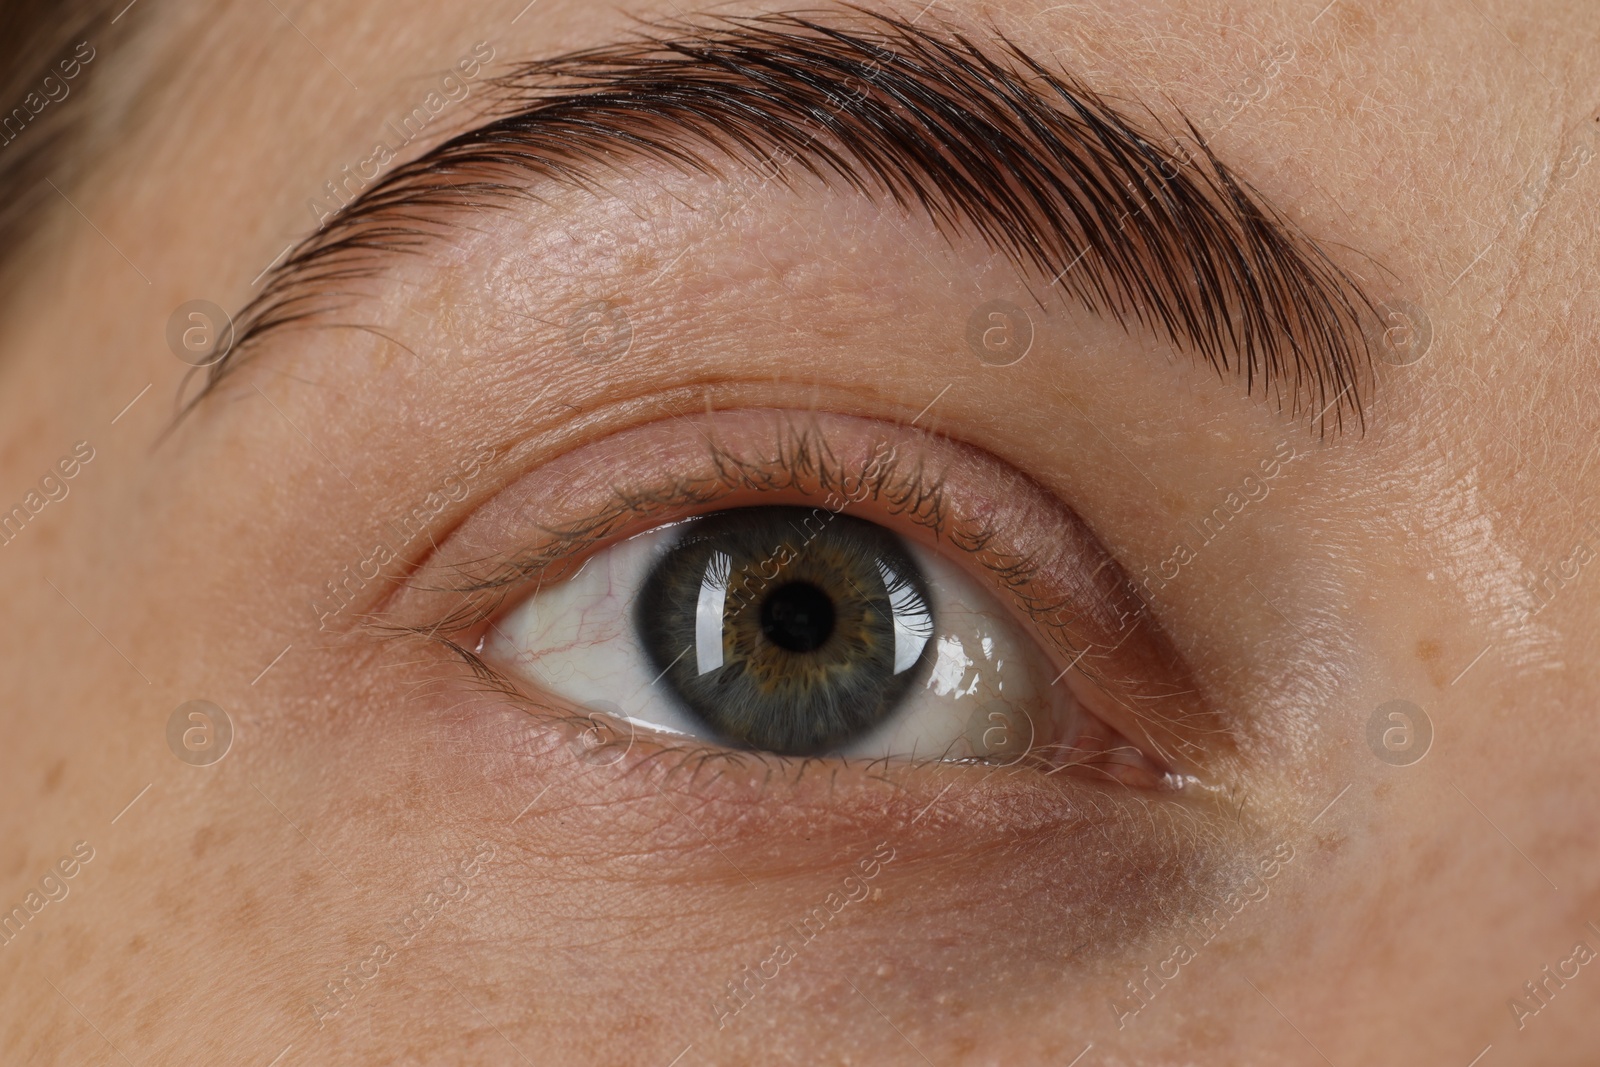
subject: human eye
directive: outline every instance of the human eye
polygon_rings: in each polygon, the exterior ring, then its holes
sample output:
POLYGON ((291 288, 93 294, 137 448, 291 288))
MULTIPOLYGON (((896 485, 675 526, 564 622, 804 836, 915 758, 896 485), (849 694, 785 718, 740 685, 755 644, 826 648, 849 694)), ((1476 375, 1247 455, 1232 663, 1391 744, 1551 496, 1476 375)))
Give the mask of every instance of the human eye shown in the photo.
POLYGON ((1244 478, 1301 454, 1285 440, 1360 421, 1358 297, 1317 249, 1255 202, 1201 144, 1169 153, 1078 86, 1026 65, 1001 92, 985 57, 903 27, 861 39, 781 18, 529 68, 521 112, 452 139, 373 190, 288 259, 209 376, 195 428, 231 440, 225 400, 272 432, 337 426, 341 443, 281 477, 348 525, 282 593, 315 592, 318 624, 306 685, 353 691, 358 712, 313 721, 372 764, 394 753, 393 795, 520 838, 517 907, 571 889, 602 910, 656 900, 665 930, 702 899, 719 905, 680 929, 708 945, 726 934, 722 905, 745 907, 754 930, 774 893, 801 904, 808 873, 843 870, 879 842, 892 842, 902 903, 876 943, 908 972, 945 958, 905 932, 946 917, 982 934, 952 961, 1026 970, 1003 994, 1128 951, 1233 882, 1277 824, 1265 797, 1295 795, 1299 763, 1342 674, 1306 668, 1261 622, 1258 559, 1309 602, 1326 590, 1297 576, 1292 545, 1313 524, 1244 478), (821 96, 840 67, 860 67, 865 96, 841 104, 821 96), (462 490, 437 487, 482 441, 490 456, 462 490), (775 95, 751 55, 768 56, 794 92, 775 95), (608 185, 583 178, 639 153, 608 185), (1202 526, 1226 538, 1195 561, 1202 526), (1265 388, 1282 403, 1277 414, 1245 398, 1265 388), (954 137, 967 156, 926 153, 954 137), (1173 529, 1204 502, 1192 536, 1173 529))
POLYGON ((598 553, 572 578, 532 596, 495 626, 486 657, 511 662, 546 690, 590 708, 614 708, 633 723, 786 756, 824 755, 985 757, 1004 754, 1070 714, 1037 668, 1033 652, 987 594, 947 560, 910 544, 882 526, 824 508, 758 506, 717 512, 638 535, 598 553))
POLYGON ((1179 786, 1182 748, 1152 722, 1173 719, 1181 671, 1156 650, 1164 641, 1125 576, 1084 525, 1045 492, 998 460, 970 446, 885 423, 802 412, 748 411, 645 427, 594 447, 601 455, 568 459, 567 506, 540 506, 534 486, 513 494, 512 521, 468 531, 473 556, 450 581, 478 605, 454 641, 532 700, 608 719, 603 732, 635 742, 799 758, 973 762, 1077 773, 1148 789, 1179 786), (650 457, 620 468, 606 454, 650 457), (596 508, 573 499, 592 495, 607 501, 596 508), (515 548, 480 551, 508 540, 515 548))

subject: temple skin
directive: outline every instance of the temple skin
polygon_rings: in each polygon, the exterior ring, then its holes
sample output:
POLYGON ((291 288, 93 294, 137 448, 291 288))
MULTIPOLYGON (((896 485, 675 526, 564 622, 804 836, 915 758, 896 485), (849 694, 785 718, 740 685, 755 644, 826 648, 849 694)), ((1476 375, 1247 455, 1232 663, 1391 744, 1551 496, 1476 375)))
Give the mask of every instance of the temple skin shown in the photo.
MULTIPOLYGON (((1594 858, 1600 591, 1594 580, 1596 244, 1594 8, 1580 4, 1148 1, 1117 5, 939 1, 924 17, 989 40, 996 30, 1112 97, 1191 116, 1221 157, 1387 305, 1408 307, 1426 330, 1382 338, 1366 429, 1328 439, 1166 342, 1060 302, 1028 304, 1048 284, 921 217, 811 182, 780 189, 638 163, 589 192, 551 187, 516 210, 484 212, 445 246, 359 285, 346 324, 284 336, 173 429, 189 366, 167 347, 168 318, 190 299, 241 307, 264 269, 316 224, 308 206, 453 70, 474 89, 441 109, 407 152, 468 128, 496 65, 605 42, 677 7, 521 0, 478 5, 138 4, 92 40, 95 108, 88 170, 10 263, 0 335, 0 503, 69 485, 0 548, 8 738, 0 750, 0 908, 15 916, 0 948, 0 1046, 8 1063, 1055 1063, 1106 1064, 1587 1063, 1595 1059, 1600 862, 1594 858), (697 771, 628 745, 616 763, 550 714, 489 693, 436 645, 318 623, 328 581, 369 559, 387 520, 424 509, 440 554, 469 555, 452 537, 552 463, 632 426, 746 408, 814 409, 934 429, 980 446, 1071 505, 1135 581, 1215 706, 1228 709, 1230 760, 1179 800, 958 768, 697 771), (985 365, 964 342, 969 313, 994 298, 1036 307, 1037 348, 1011 368, 985 365), (561 348, 573 312, 603 300, 627 308, 634 339, 626 356, 596 363, 561 348), (212 765, 186 764, 168 743, 175 708, 202 699, 228 711, 233 747, 212 765), (1199 524, 1287 441, 1295 457, 1211 539, 1199 524), (1412 763, 1390 746, 1412 705, 1431 721, 1431 747, 1412 763)), ((425 627, 434 603, 413 586, 371 580, 339 620, 382 607, 425 627)))

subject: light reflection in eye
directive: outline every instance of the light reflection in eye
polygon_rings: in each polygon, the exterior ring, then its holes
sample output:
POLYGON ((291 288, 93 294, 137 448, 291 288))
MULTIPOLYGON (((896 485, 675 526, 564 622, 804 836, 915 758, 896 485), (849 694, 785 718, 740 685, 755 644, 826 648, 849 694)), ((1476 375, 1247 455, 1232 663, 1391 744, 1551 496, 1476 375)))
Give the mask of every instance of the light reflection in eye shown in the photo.
POLYGON ((876 563, 888 592, 892 610, 895 640, 894 673, 899 674, 915 665, 920 658, 934 629, 932 615, 925 602, 915 594, 914 589, 884 561, 880 560, 876 563))
MULTIPOLYGON (((960 637, 952 634, 940 637, 937 656, 927 685, 938 695, 958 698, 971 695, 975 692, 982 673, 974 672, 968 682, 968 673, 975 663, 966 653, 960 637)), ((994 646, 991 638, 984 641, 986 651, 994 646)))
POLYGON ((1020 756, 1037 741, 1069 746, 1083 731, 1085 716, 1064 686, 1051 686, 1048 658, 982 585, 958 566, 862 519, 837 514, 817 532, 799 523, 805 508, 740 508, 666 526, 600 550, 570 579, 535 593, 495 623, 483 653, 553 697, 581 708, 617 708, 638 726, 712 743, 796 755, 992 759, 1020 756))
POLYGON ((696 610, 696 660, 699 673, 706 674, 720 669, 724 662, 723 637, 724 619, 727 591, 732 569, 732 558, 725 552, 718 551, 713 553, 701 585, 696 610))

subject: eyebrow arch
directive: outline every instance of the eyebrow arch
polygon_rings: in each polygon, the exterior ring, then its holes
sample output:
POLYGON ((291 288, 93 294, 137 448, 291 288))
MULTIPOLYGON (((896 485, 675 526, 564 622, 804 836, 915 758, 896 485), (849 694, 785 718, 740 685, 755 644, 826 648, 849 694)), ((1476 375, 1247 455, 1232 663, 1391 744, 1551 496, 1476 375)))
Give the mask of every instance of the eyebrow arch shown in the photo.
POLYGON ((525 64, 496 82, 492 120, 398 166, 298 244, 236 320, 233 345, 215 360, 192 408, 265 337, 335 310, 343 283, 377 275, 392 255, 418 254, 447 235, 463 211, 508 207, 534 198, 530 177, 596 190, 600 175, 619 158, 648 159, 723 178, 722 163, 739 162, 783 184, 802 173, 926 215, 951 239, 973 236, 1090 310, 1155 333, 1285 405, 1296 415, 1311 410, 1323 434, 1351 415, 1364 426, 1362 386, 1371 379, 1371 353, 1362 326, 1378 314, 1355 280, 1217 158, 1195 126, 1181 118, 1181 134, 1142 107, 1143 129, 1076 77, 1047 67, 1002 36, 987 51, 958 31, 847 6, 831 17, 781 13, 648 23, 634 38, 525 64))

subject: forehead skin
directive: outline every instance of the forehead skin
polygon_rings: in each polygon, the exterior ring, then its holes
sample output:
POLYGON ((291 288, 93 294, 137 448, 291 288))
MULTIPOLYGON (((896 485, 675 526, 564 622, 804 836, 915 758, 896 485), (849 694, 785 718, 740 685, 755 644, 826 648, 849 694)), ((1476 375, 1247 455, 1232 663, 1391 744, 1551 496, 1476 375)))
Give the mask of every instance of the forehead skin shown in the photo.
MULTIPOLYGON (((831 889, 884 824, 865 810, 819 813, 848 845, 807 884, 738 829, 707 790, 669 800, 632 785, 604 800, 564 781, 524 819, 548 782, 503 751, 542 743, 512 723, 472 732, 443 696, 413 715, 407 649, 354 655, 306 624, 306 589, 361 555, 363 530, 427 492, 474 438, 503 445, 500 485, 563 442, 556 405, 507 430, 537 386, 488 404, 448 388, 452 366, 515 377, 511 361, 472 363, 505 324, 454 309, 526 285, 574 303, 594 277, 649 278, 686 234, 704 243, 702 266, 638 300, 639 318, 665 328, 701 299, 721 312, 694 380, 724 398, 907 420, 961 371, 922 357, 987 292, 1024 292, 987 254, 833 194, 774 195, 746 230, 706 235, 664 203, 717 195, 710 182, 645 175, 637 207, 561 193, 404 272, 408 337, 450 334, 423 362, 437 389, 406 382, 392 348, 321 333, 287 344, 163 440, 185 370, 163 341, 172 309, 195 297, 239 307, 264 267, 310 228, 306 202, 481 40, 504 62, 594 44, 677 9, 513 0, 468 11, 444 4, 139 4, 95 42, 106 72, 96 126, 104 158, 18 261, 0 328, 0 506, 20 499, 80 439, 96 458, 0 556, 8 737, 0 752, 0 909, 21 903, 78 840, 95 853, 0 955, 7 1062, 261 1063, 624 1062, 798 1062, 1069 1063, 1143 1064, 1460 1063, 1588 1063, 1600 978, 1570 977, 1575 941, 1600 948, 1594 731, 1598 586, 1577 562, 1596 541, 1595 208, 1595 8, 1581 3, 938 3, 936 17, 985 37, 991 26, 1111 96, 1193 116, 1222 156, 1381 299, 1423 308, 1432 342, 1420 363, 1381 367, 1367 426, 1291 467, 1248 536, 1209 557, 1166 621, 1222 692, 1264 712, 1252 724, 1244 861, 1292 840, 1294 861, 1124 1029, 1108 1005, 1170 956, 1170 939, 1096 940, 1124 900, 1092 875, 1051 877, 945 823, 894 822, 898 853, 873 897, 726 1032, 705 1007, 724 980, 771 953, 766 931, 831 889), (852 363, 837 345, 785 383, 741 379, 726 337, 780 322, 806 345, 810 321, 874 343, 852 363), (199 697, 233 708, 238 748, 214 768, 185 768, 166 749, 171 709, 199 697), (390 962, 367 963, 375 929, 423 904, 484 840, 495 846, 473 885, 390 962), (1374 760, 1365 740, 1375 706, 1398 697, 1425 707, 1436 731, 1428 757, 1402 769, 1374 760), (306 1006, 349 965, 378 968, 353 1006, 320 1028, 306 1006), (1116 941, 1099 963, 1076 951, 1116 941)), ((1086 510, 1136 569, 1165 557, 1166 531, 1286 435, 1287 420, 1150 343, 1059 312, 1084 339, 1084 381, 962 381, 941 417, 1086 510)), ((563 403, 669 387, 683 365, 666 358, 618 381, 551 380, 563 403)), ((428 131, 470 122, 476 95, 428 131)), ((1230 831, 1205 826, 1193 835, 1230 849, 1230 831)))

